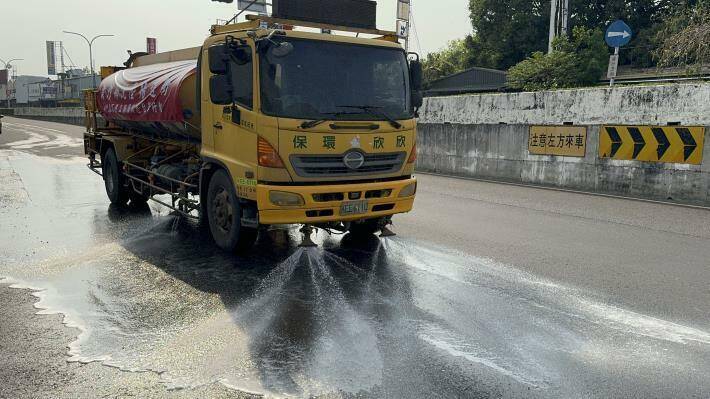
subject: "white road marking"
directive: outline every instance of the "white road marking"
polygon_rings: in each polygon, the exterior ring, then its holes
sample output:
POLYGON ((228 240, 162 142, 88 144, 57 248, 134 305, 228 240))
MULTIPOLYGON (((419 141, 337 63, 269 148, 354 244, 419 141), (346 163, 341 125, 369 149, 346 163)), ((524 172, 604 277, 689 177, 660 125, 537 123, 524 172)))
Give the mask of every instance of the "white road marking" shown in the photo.
POLYGON ((39 147, 46 149, 51 149, 82 146, 83 140, 79 138, 71 137, 64 132, 60 130, 26 124, 10 123, 4 123, 2 127, 8 127, 14 131, 28 134, 30 137, 26 139, 5 143, 5 145, 11 148, 21 150, 31 149, 39 147))

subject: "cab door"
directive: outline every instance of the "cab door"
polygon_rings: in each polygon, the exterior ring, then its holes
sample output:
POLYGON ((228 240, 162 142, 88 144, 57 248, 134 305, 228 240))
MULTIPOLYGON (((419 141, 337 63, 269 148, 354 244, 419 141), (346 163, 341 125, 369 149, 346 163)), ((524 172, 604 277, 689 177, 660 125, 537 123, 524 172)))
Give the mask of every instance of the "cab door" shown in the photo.
MULTIPOLYGON (((226 90, 230 92, 231 102, 225 105, 225 101, 214 101, 218 97, 224 97, 223 93, 212 97, 214 100, 209 103, 212 125, 205 128, 211 129, 212 157, 218 160, 227 167, 234 181, 235 188, 241 198, 255 199, 256 143, 257 143, 255 101, 254 91, 255 75, 254 48, 247 44, 237 46, 223 46, 224 51, 231 51, 222 60, 227 66, 224 74, 214 75, 226 75, 227 79, 217 79, 221 85, 228 85, 226 90)), ((210 82, 210 91, 220 91, 225 88, 210 82)), ((209 52, 210 58, 218 56, 219 50, 209 52)), ((211 59, 211 63, 216 61, 211 59)))

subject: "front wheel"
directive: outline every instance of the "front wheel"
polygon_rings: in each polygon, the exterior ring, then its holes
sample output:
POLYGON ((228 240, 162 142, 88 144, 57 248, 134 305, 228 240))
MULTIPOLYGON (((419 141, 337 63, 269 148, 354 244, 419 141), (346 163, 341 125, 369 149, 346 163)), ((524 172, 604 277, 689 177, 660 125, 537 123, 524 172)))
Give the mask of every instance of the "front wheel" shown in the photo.
POLYGON ((218 170, 210 180, 207 195, 207 210, 210 232, 217 246, 227 251, 243 251, 251 248, 257 237, 258 230, 241 226, 242 208, 237 197, 232 181, 224 170, 218 170))

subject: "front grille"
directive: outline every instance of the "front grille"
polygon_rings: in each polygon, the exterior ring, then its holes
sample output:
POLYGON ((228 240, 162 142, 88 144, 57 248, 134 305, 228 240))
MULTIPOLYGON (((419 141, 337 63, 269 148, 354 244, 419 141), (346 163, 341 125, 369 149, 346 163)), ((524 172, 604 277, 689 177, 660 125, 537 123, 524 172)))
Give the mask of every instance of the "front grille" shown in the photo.
POLYGON ((399 171, 404 163, 406 156, 405 152, 397 153, 365 154, 365 160, 363 165, 357 169, 351 169, 346 166, 343 160, 344 154, 338 155, 293 155, 290 157, 291 163, 297 175, 301 177, 338 177, 366 175, 373 175, 393 173, 399 171))

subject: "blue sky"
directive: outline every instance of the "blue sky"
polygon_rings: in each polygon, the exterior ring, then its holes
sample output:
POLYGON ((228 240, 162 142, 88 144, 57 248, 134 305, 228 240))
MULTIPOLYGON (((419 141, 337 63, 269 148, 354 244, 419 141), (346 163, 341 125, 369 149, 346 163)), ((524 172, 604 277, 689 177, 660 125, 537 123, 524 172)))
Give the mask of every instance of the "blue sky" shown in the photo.
MULTIPOLYGON (((25 58, 16 64, 20 74, 46 75, 45 40, 63 40, 65 47, 76 66, 88 66, 88 47, 82 38, 63 34, 61 30, 72 30, 91 36, 98 34, 116 34, 111 38, 101 38, 96 41, 94 52, 97 65, 119 65, 127 58, 126 50, 144 51, 146 37, 157 37, 159 52, 199 45, 208 33, 209 26, 218 19, 226 19, 234 14, 236 6, 207 0, 117 0, 113 1, 79 0, 4 0, 3 5, 3 22, 0 26, 0 58, 7 60, 11 58, 25 58)), ((461 38, 471 31, 467 8, 468 0, 413 0, 414 24, 418 29, 418 42, 413 36, 412 49, 425 54, 443 47, 449 40, 461 38)), ((378 0, 378 27, 382 29, 395 30, 396 0, 378 0)))

